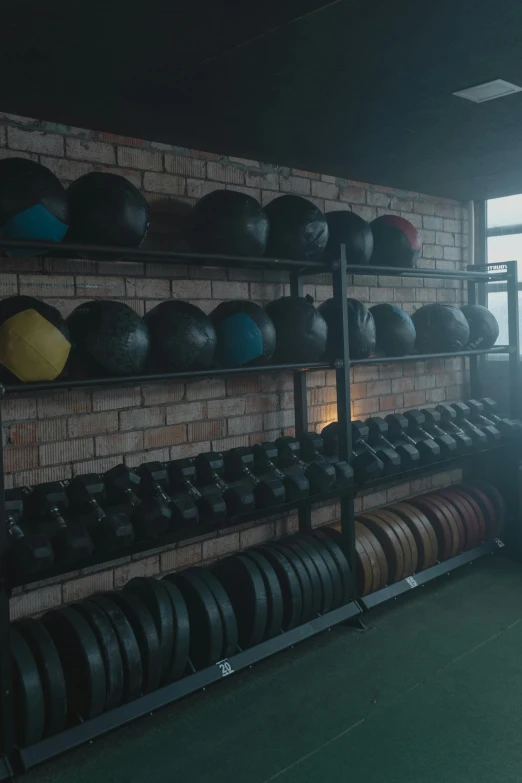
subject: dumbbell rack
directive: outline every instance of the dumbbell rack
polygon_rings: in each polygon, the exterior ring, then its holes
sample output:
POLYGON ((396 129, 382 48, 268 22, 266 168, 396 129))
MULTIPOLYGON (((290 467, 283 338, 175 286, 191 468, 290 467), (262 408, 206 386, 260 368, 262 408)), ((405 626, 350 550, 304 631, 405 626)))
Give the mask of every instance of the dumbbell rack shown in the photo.
MULTIPOLYGON (((336 377, 339 436, 339 460, 352 461, 350 370, 352 366, 462 357, 470 358, 470 389, 472 396, 479 396, 479 357, 489 353, 509 354, 510 416, 519 417, 521 413, 518 320, 517 262, 457 271, 347 265, 345 247, 341 246, 339 260, 329 264, 303 261, 137 250, 131 252, 126 248, 0 240, 0 252, 5 249, 51 251, 53 257, 86 257, 95 252, 117 261, 182 265, 192 262, 200 266, 284 271, 289 272, 291 295, 302 296, 304 276, 328 272, 332 273, 333 295, 342 328, 339 357, 331 363, 277 364, 229 369, 214 369, 189 373, 163 373, 83 380, 67 380, 0 387, 0 397, 22 394, 35 394, 74 388, 113 387, 137 384, 276 372, 293 372, 294 385, 296 438, 308 430, 306 372, 321 369, 335 369, 336 377), (485 302, 485 286, 490 280, 507 282, 508 302, 508 345, 490 349, 369 359, 349 361, 347 296, 349 275, 360 275, 450 279, 468 282, 468 302, 485 302)), ((0 444, 0 715, 2 730, 0 746, 0 780, 8 779, 16 771, 23 771, 188 695, 337 624, 353 620, 365 610, 451 571, 465 563, 494 551, 497 544, 489 543, 437 565, 417 576, 385 588, 362 599, 355 594, 348 604, 208 668, 187 675, 182 679, 138 699, 46 739, 34 746, 19 749, 15 747, 9 639, 9 609, 10 593, 15 584, 7 578, 8 537, 4 501, 3 449, 0 444)), ((254 512, 232 521, 236 524, 297 508, 300 530, 311 530, 311 505, 332 497, 340 498, 341 529, 353 574, 356 568, 354 500, 359 487, 309 497, 305 501, 254 512)), ((376 480, 363 487, 381 486, 474 461, 486 452, 466 457, 459 457, 376 480)), ((118 551, 116 558, 181 541, 180 535, 133 547, 124 552, 118 551)), ((115 559, 109 554, 95 556, 85 563, 77 564, 79 568, 115 559)), ((518 470, 518 461, 507 460, 506 465, 518 470)), ((65 573, 70 569, 57 567, 51 574, 65 573)), ((490 450, 503 454, 503 446, 490 450)))

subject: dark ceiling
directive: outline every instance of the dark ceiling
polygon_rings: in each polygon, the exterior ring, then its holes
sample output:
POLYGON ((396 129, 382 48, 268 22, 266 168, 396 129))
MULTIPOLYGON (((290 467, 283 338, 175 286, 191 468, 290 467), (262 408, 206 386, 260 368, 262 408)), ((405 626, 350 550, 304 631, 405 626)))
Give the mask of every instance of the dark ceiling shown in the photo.
POLYGON ((321 171, 357 180, 464 199, 500 196, 522 191, 522 93, 477 105, 452 96, 451 92, 499 77, 522 85, 522 2, 518 0, 282 0, 177 1, 140 4, 96 0, 79 4, 65 0, 4 0, 0 8, 0 110, 54 121, 321 171))

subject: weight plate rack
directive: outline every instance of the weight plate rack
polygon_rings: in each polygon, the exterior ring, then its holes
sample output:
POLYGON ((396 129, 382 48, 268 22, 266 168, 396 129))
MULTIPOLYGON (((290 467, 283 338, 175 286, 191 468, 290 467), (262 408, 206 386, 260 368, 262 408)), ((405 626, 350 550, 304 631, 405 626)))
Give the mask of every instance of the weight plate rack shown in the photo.
MULTIPOLYGON (((345 246, 340 247, 339 259, 330 264, 274 258, 248 258, 163 251, 131 250, 127 248, 0 240, 0 253, 7 249, 50 251, 55 258, 69 258, 102 251, 107 258, 143 264, 160 262, 171 265, 183 265, 189 262, 211 267, 285 271, 289 273, 291 296, 302 296, 305 276, 328 272, 332 274, 333 296, 342 327, 339 355, 334 362, 312 362, 305 364, 276 364, 228 369, 216 369, 187 373, 162 373, 82 380, 64 380, 0 386, 0 401, 6 396, 32 394, 76 388, 120 386, 211 377, 226 377, 256 373, 293 372, 296 438, 308 430, 306 372, 321 369, 335 369, 339 431, 339 459, 350 462, 352 455, 350 391, 350 367, 355 366, 463 357, 469 357, 470 395, 479 397, 479 358, 488 353, 508 354, 509 363, 510 416, 517 419, 521 415, 518 319, 517 262, 469 267, 460 271, 415 268, 411 269, 348 265, 345 246), (467 281, 468 302, 485 304, 487 282, 506 282, 508 302, 508 344, 485 350, 466 350, 454 353, 419 354, 349 361, 347 296, 348 275, 418 277, 467 281)), ((18 747, 15 733, 9 615, 11 589, 24 583, 7 579, 8 536, 4 499, 3 450, 0 445, 0 725, 0 780, 6 780, 66 751, 91 741, 117 728, 234 674, 272 655, 341 623, 353 622, 364 612, 504 547, 504 542, 499 539, 480 545, 361 598, 355 591, 345 604, 207 666, 113 709, 25 747, 18 747)), ((297 508, 300 533, 308 534, 312 531, 311 510, 313 504, 334 497, 339 498, 341 511, 339 542, 346 553, 352 574, 356 573, 356 549, 354 501, 359 488, 355 486, 308 497, 304 500, 253 512, 227 521, 226 527, 297 508)), ((365 483, 364 489, 384 486, 459 466, 478 475, 487 468, 488 458, 501 465, 502 473, 514 488, 517 484, 519 462, 502 444, 473 454, 458 456, 365 483)), ((178 544, 184 537, 171 535, 153 542, 142 542, 116 554, 120 557, 162 546, 178 544)), ((293 552, 310 568, 321 566, 324 579, 335 572, 335 558, 313 565, 311 557, 314 552, 293 552)), ((77 567, 111 562, 115 555, 98 553, 77 567)), ((39 579, 66 573, 71 567, 57 566, 44 573, 39 579)), ((513 488, 511 500, 516 513, 520 500, 513 488)), ((199 533, 210 532, 202 525, 199 533)))

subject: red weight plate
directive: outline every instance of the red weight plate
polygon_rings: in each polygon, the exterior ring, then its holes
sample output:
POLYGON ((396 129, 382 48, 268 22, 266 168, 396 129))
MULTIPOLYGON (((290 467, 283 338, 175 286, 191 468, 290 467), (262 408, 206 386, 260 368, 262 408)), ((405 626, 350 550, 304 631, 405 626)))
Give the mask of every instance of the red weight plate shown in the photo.
POLYGON ((371 531, 356 520, 356 536, 360 541, 369 556, 372 567, 373 575, 372 592, 379 589, 387 584, 388 576, 388 568, 385 554, 380 544, 371 531))
POLYGON ((458 515, 450 504, 444 498, 436 496, 436 493, 429 493, 429 499, 432 504, 435 504, 446 518, 450 529, 451 537, 450 557, 454 557, 459 551, 461 536, 459 526, 460 521, 458 515))
POLYGON ((355 542, 357 566, 356 572, 357 590, 359 595, 363 596, 368 594, 372 591, 373 581, 373 571, 369 557, 361 542, 357 537, 355 542))
MULTIPOLYGON (((499 491, 495 487, 488 483, 484 482, 478 488, 487 495, 497 511, 495 530, 492 536, 494 538, 500 536, 503 531, 505 521, 506 509, 505 503, 499 491)), ((474 483, 470 486, 476 486, 474 483)))
POLYGON ((478 533, 478 527, 472 509, 465 503, 460 495, 452 487, 439 490, 435 493, 441 500, 445 500, 451 505, 458 523, 460 537, 459 546, 459 552, 473 548, 477 539, 478 533))
POLYGON ((470 508, 472 513, 475 525, 475 546, 477 546, 485 540, 486 536, 487 525, 486 518, 479 503, 471 496, 471 494, 464 491, 458 486, 451 488, 461 497, 463 502, 467 504, 470 508))
POLYGON ((357 520, 371 531, 375 536, 381 545, 385 553, 388 567, 388 578, 390 583, 400 580, 404 571, 404 559, 402 546, 397 536, 387 523, 377 515, 369 514, 358 514, 357 520))
POLYGON ((409 506, 405 503, 399 503, 389 507, 392 512, 399 516, 409 528, 415 540, 418 556, 418 570, 421 571, 432 566, 436 563, 437 549, 437 543, 435 534, 428 521, 423 514, 412 506, 409 506), (431 530, 431 537, 428 531, 429 527, 431 530))
POLYGON ((494 531, 496 530, 497 520, 497 513, 492 503, 485 493, 473 485, 467 484, 469 485, 459 485, 461 492, 474 499, 478 503, 482 510, 486 525, 484 540, 488 540, 494 537, 494 531))
POLYGON ((408 502, 415 507, 420 509, 427 517, 436 535, 438 544, 438 555, 440 561, 445 560, 451 557, 452 545, 452 536, 450 527, 446 519, 437 506, 432 503, 426 496, 420 496, 418 497, 410 498, 408 502))
POLYGON ((388 506, 378 510, 381 515, 392 527, 402 542, 405 562, 405 568, 403 578, 412 575, 417 570, 418 560, 418 555, 415 540, 409 528, 399 515, 394 514, 388 506))

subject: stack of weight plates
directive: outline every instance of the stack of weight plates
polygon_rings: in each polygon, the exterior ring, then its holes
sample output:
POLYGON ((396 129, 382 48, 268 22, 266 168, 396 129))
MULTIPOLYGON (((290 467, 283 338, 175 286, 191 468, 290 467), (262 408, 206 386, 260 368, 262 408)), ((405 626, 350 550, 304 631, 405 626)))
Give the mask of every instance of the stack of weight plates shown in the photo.
POLYGON ((501 496, 495 488, 487 484, 478 485, 467 483, 452 486, 409 499, 386 507, 361 513, 356 518, 357 587, 360 595, 365 595, 416 573, 500 535, 504 520, 504 504, 501 496))

